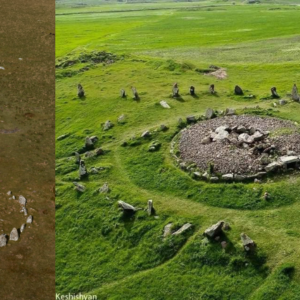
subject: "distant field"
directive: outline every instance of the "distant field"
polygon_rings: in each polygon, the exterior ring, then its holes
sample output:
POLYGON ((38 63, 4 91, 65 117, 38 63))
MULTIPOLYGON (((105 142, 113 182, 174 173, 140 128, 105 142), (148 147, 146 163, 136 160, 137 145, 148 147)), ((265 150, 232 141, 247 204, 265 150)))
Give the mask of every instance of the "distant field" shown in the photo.
POLYGON ((218 1, 135 3, 119 3, 92 0, 88 1, 57 1, 56 30, 56 137, 66 134, 66 138, 56 142, 56 270, 57 292, 97 294, 99 299, 158 300, 190 299, 283 300, 300 299, 300 219, 300 174, 267 179, 263 184, 209 184, 202 181, 196 181, 176 167, 169 153, 171 140, 178 131, 178 119, 191 115, 200 116, 209 107, 218 110, 234 107, 238 112, 277 116, 300 123, 300 105, 288 100, 294 82, 300 86, 300 30, 299 25, 300 1, 263 1, 259 4, 248 5, 243 1, 218 1), (86 136, 98 135, 97 147, 103 148, 104 155, 96 157, 83 157, 88 168, 101 167, 99 173, 90 175, 89 179, 81 182, 87 187, 83 195, 75 191, 72 181, 78 181, 78 168, 74 161, 73 152, 82 148, 86 136), (224 218, 233 228, 223 237, 230 245, 228 251, 223 251, 218 242, 208 243, 201 235, 206 228, 224 218), (153 199, 158 218, 150 217, 140 210, 133 219, 124 219, 116 204, 119 199, 144 209, 148 199, 153 199), (171 221, 176 228, 188 222, 194 225, 193 230, 182 236, 173 236, 163 241, 161 237, 164 226, 171 221), (239 238, 240 232, 246 232, 257 242, 258 252, 250 258, 244 255, 239 238), (280 95, 289 101, 287 105, 273 108, 273 100, 261 100, 268 97, 272 86, 276 86, 280 95), (204 74, 211 64, 226 68, 227 78, 222 80, 204 74), (251 100, 233 95, 233 89, 236 83, 243 87, 247 95, 255 95, 251 100), (178 82, 182 98, 178 102, 170 97, 173 82, 178 82), (111 52, 110 60, 105 63, 96 60, 95 52, 111 52), (151 153, 146 150, 153 139, 162 143, 159 151, 151 153), (77 96, 77 83, 83 84, 87 98, 79 100, 77 96), (141 101, 132 101, 131 86, 136 86, 141 101), (97 191, 107 181, 111 192, 103 195, 97 191), (213 83, 217 86, 218 96, 208 94, 208 86, 213 83), (269 203, 261 200, 266 190, 274 197, 269 203), (146 130, 152 131, 152 138, 148 140, 139 137, 146 130), (102 126, 109 119, 115 126, 104 132, 102 126), (158 103, 165 99, 172 109, 163 109, 158 103), (195 86, 197 97, 190 96, 188 92, 191 85, 195 86), (127 99, 119 98, 122 87, 127 91, 127 99), (127 121, 122 125, 116 120, 124 114, 127 121), (165 132, 158 130, 162 123, 170 129, 165 132))

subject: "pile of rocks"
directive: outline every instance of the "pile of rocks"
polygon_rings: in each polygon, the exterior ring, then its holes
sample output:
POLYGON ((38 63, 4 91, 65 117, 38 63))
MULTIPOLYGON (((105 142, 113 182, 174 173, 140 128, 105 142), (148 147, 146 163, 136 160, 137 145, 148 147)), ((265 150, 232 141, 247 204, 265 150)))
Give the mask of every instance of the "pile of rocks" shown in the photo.
POLYGON ((181 131, 180 141, 179 145, 181 165, 183 169, 193 162, 200 172, 197 172, 198 176, 210 177, 218 179, 214 174, 221 174, 222 179, 227 180, 240 180, 261 177, 267 173, 279 168, 285 168, 290 167, 298 169, 300 161, 300 137, 299 128, 291 122, 274 118, 264 118, 257 116, 244 115, 240 116, 227 116, 201 122, 194 125, 181 131))

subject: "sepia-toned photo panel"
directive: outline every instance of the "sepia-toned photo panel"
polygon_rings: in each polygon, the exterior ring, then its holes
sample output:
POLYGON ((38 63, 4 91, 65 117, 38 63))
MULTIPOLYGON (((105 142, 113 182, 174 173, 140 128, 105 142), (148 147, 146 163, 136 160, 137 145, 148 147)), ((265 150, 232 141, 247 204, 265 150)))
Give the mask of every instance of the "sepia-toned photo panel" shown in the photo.
POLYGON ((0 299, 7 300, 50 300, 55 299, 55 176, 54 170, 55 166, 55 118, 55 5, 54 1, 35 1, 31 0, 1 1, 0 6, 0 299))

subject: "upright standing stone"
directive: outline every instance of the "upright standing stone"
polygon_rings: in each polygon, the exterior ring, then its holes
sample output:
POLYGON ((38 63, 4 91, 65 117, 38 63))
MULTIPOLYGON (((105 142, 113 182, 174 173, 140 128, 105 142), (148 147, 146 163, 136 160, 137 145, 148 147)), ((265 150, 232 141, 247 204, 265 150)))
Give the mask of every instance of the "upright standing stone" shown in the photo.
POLYGON ((80 179, 81 179, 88 176, 88 174, 85 164, 83 160, 81 160, 79 166, 79 173, 80 179))
POLYGON ((79 98, 83 98, 85 95, 84 89, 83 88, 81 84, 78 84, 78 90, 77 94, 79 98))
POLYGON ((21 233, 24 231, 26 224, 22 224, 20 230, 21 233))
POLYGON ((148 200, 148 204, 147 211, 149 216, 152 216, 150 215, 154 214, 155 211, 153 205, 153 200, 148 200))
POLYGON ((80 163, 81 157, 79 153, 77 152, 75 152, 75 163, 78 164, 80 163))
POLYGON ((244 95, 244 93, 242 89, 242 88, 237 85, 236 84, 234 92, 236 96, 237 95, 244 95))
POLYGON ((244 233, 242 233, 241 236, 241 240, 243 244, 244 249, 248 252, 254 250, 256 246, 256 245, 252 239, 244 233))
POLYGON ((139 100, 139 96, 137 91, 135 87, 132 87, 133 99, 135 100, 139 100))
POLYGON ((86 137, 85 142, 85 148, 88 149, 93 149, 94 145, 93 142, 90 137, 86 137))
POLYGON ((178 85, 176 82, 173 86, 172 93, 173 97, 175 98, 179 97, 179 90, 178 85))
POLYGON ((215 113, 213 109, 209 108, 206 110, 206 111, 205 115, 206 119, 211 119, 215 117, 215 113))
POLYGON ((29 215, 26 221, 26 223, 31 224, 33 222, 33 218, 32 215, 29 215))
POLYGON ((0 237, 0 247, 2 247, 6 246, 7 242, 6 235, 5 234, 1 234, 0 237))
POLYGON ((298 93, 298 90, 296 84, 294 84, 292 91, 292 100, 296 101, 300 101, 300 97, 298 93))
POLYGON ((215 85, 213 84, 211 84, 209 88, 209 92, 212 94, 213 94, 217 93, 215 91, 215 85))
POLYGON ((124 89, 121 89, 120 94, 121 98, 126 98, 126 93, 124 89))
POLYGON ((272 87, 271 90, 271 94, 273 98, 279 98, 279 95, 278 95, 276 87, 272 87))
POLYGON ((190 88, 190 95, 194 96, 195 94, 195 88, 196 87, 192 86, 190 88))
POLYGON ((19 234, 16 228, 13 228, 13 229, 10 234, 10 240, 14 241, 18 241, 19 237, 19 234))

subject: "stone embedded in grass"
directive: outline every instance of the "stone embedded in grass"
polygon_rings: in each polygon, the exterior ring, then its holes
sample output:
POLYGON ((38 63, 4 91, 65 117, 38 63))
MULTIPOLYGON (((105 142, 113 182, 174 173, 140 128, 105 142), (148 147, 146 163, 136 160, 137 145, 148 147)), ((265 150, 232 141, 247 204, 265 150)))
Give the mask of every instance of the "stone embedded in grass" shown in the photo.
POLYGON ((206 110, 205 117, 207 119, 211 119, 215 117, 216 115, 213 109, 209 108, 206 110))
POLYGON ((194 96, 195 94, 195 88, 196 87, 192 86, 190 88, 190 95, 194 96))
POLYGON ((57 141, 60 141, 68 137, 70 135, 68 134, 64 134, 60 136, 57 138, 57 141))
POLYGON ((81 180, 83 178, 89 175, 88 174, 85 164, 85 163, 82 159, 79 164, 79 174, 81 180))
POLYGON ((12 191, 8 191, 7 194, 9 196, 13 195, 12 194, 12 191))
POLYGON ((211 94, 215 94, 216 93, 215 89, 215 85, 213 84, 212 83, 209 87, 209 91, 211 94))
POLYGON ((283 99, 279 99, 281 100, 278 100, 278 104, 282 106, 287 104, 287 101, 283 99))
POLYGON ((81 159, 81 157, 79 153, 77 152, 74 153, 75 157, 75 163, 78 164, 80 163, 81 159))
POLYGON ((20 229, 21 234, 24 230, 26 225, 27 224, 23 223, 20 228, 20 229))
POLYGON ((121 98, 126 98, 126 93, 124 89, 121 89, 120 94, 121 98))
POLYGON ((179 235, 188 230, 192 228, 193 225, 189 223, 187 223, 185 224, 175 232, 171 235, 179 235))
POLYGON ((118 117, 118 123, 123 124, 126 122, 126 117, 123 113, 122 115, 118 117))
POLYGON ((240 95, 240 96, 244 95, 244 93, 241 87, 237 85, 236 84, 234 91, 235 95, 240 95))
POLYGON ((88 149, 93 149, 94 148, 94 144, 91 138, 90 137, 86 137, 85 142, 85 148, 88 149))
POLYGON ((153 141, 150 145, 148 149, 149 152, 153 152, 158 151, 161 146, 161 143, 157 141, 153 141))
POLYGON ((132 89, 133 97, 134 100, 139 100, 140 99, 137 91, 135 87, 130 88, 132 89))
POLYGON ((84 192, 86 188, 85 187, 85 186, 76 182, 73 182, 74 185, 76 190, 80 192, 84 192))
POLYGON ((167 224, 164 228, 163 237, 166 238, 167 236, 171 235, 172 231, 172 227, 173 225, 174 224, 171 223, 167 224))
POLYGON ((27 201, 25 197, 21 195, 19 197, 19 203, 23 206, 25 206, 27 201))
POLYGON ((26 223, 31 224, 33 222, 33 218, 32 215, 29 215, 26 221, 26 223))
POLYGON ((85 95, 84 89, 83 88, 81 84, 78 84, 77 88, 78 88, 77 94, 79 98, 83 98, 85 95))
POLYGON ((141 135, 142 138, 147 138, 151 136, 151 135, 150 131, 146 130, 148 131, 143 132, 141 135))
POLYGON ((10 234, 10 240, 13 241, 18 241, 19 238, 19 234, 16 228, 13 228, 10 234))
POLYGON ((103 126, 103 130, 106 131, 112 128, 114 125, 111 121, 107 120, 104 124, 103 126))
POLYGON ((246 252, 253 251, 255 249, 256 245, 254 241, 248 236, 244 233, 242 233, 241 236, 241 240, 244 248, 246 252))
POLYGON ((147 205, 147 211, 149 216, 153 215, 155 212, 155 210, 153 206, 153 200, 148 200, 147 205))
POLYGON ((179 90, 178 85, 176 82, 173 86, 172 90, 172 94, 173 98, 177 98, 181 95, 179 95, 179 90))
POLYGON ((167 102, 163 100, 161 102, 160 100, 160 104, 163 108, 170 109, 171 108, 167 102))
POLYGON ((133 213, 136 212, 137 209, 133 206, 121 200, 119 201, 118 202, 118 206, 125 212, 129 212, 133 213))
POLYGON ((190 124, 198 122, 197 121, 196 117, 194 116, 190 116, 186 117, 187 124, 190 124))
POLYGON ((110 187, 109 189, 108 183, 104 183, 104 185, 100 188, 99 189, 99 193, 109 193, 110 191, 110 187))
POLYGON ((160 130, 163 131, 167 131, 168 129, 169 128, 165 125, 163 123, 160 127, 160 130))
POLYGON ((204 235, 208 237, 209 238, 213 238, 221 234, 222 232, 222 228, 224 224, 224 221, 219 221, 219 222, 213 225, 205 230, 204 235))
POLYGON ((6 246, 7 242, 7 239, 5 234, 1 234, 0 237, 0 247, 2 247, 6 246))
POLYGON ((299 102, 300 100, 300 98, 296 84, 294 84, 292 91, 292 100, 299 102))

